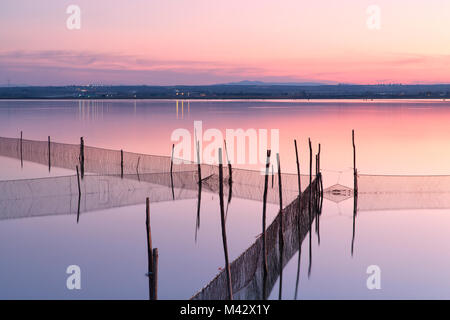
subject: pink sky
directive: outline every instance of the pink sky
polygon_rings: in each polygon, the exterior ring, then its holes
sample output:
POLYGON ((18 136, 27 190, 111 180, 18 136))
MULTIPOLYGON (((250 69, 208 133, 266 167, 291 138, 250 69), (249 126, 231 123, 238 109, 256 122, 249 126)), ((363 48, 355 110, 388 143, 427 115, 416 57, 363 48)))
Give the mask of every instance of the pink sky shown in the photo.
POLYGON ((130 1, 108 0, 42 0, 38 1, 16 0, 2 0, 0 6, 0 83, 43 85, 99 83, 106 84, 206 84, 245 80, 279 81, 314 81, 330 83, 450 83, 450 0, 378 0, 374 1, 356 0, 329 0, 313 1, 291 0, 229 0, 225 1, 205 0, 136 0, 130 1), (81 7, 81 30, 66 29, 66 9, 71 3, 81 7), (374 4, 381 8, 381 30, 370 30, 367 26, 367 7, 374 4))

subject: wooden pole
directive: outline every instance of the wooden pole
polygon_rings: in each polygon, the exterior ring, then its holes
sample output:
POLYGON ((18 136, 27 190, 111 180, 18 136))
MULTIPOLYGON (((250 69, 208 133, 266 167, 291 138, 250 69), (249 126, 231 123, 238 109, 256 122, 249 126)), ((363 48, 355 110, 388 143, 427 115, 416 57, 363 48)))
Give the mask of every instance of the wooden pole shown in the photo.
MULTIPOLYGON (((148 272, 147 276, 152 277, 153 273, 153 256, 152 239, 151 234, 150 213, 150 206, 149 199, 147 196, 146 201, 146 227, 147 239, 148 263, 148 272)), ((153 295, 151 291, 150 298, 152 301, 153 299, 153 295)))
POLYGON ((283 214, 282 193, 281 168, 280 161, 280 157, 278 152, 277 154, 278 176, 279 193, 280 217, 279 236, 279 240, 280 262, 280 277, 279 296, 279 300, 281 300, 282 296, 283 268, 283 253, 284 249, 283 232, 283 214))
POLYGON ((175 200, 174 193, 173 175, 173 167, 174 151, 174 145, 173 143, 172 148, 171 160, 170 171, 171 184, 172 196, 173 200, 175 200))
POLYGON ((196 225, 195 238, 195 242, 197 242, 197 235, 198 231, 200 228, 200 215, 201 203, 201 199, 202 185, 203 184, 199 183, 198 187, 198 191, 197 208, 197 214, 196 225))
POLYGON ((354 194, 353 212, 353 226, 352 235, 351 252, 351 256, 353 256, 354 249, 355 231, 356 224, 357 206, 357 194, 354 194))
POLYGON ((308 273, 308 277, 309 277, 311 273, 312 263, 312 237, 311 226, 312 222, 311 219, 312 211, 311 213, 312 207, 312 191, 313 193, 312 186, 312 147, 310 138, 308 139, 309 145, 310 154, 309 179, 309 199, 308 203, 309 231, 309 260, 308 273))
POLYGON ((154 248, 153 251, 153 267, 152 282, 153 296, 153 300, 157 300, 158 298, 158 259, 159 257, 158 252, 158 248, 154 248))
POLYGON ((78 186, 79 196, 81 196, 81 191, 80 180, 80 176, 78 166, 76 166, 77 178, 78 186))
POLYGON ((136 172, 139 183, 140 181, 139 170, 140 158, 139 156, 138 159, 136 167, 136 172))
POLYGON ((355 137, 354 130, 352 130, 352 136, 353 154, 353 158, 354 178, 354 194, 353 215, 353 228, 352 237, 351 252, 352 257, 353 255, 354 247, 355 231, 355 227, 357 211, 357 204, 358 192, 357 177, 356 158, 356 154, 355 137))
POLYGON ((198 169, 198 175, 199 183, 200 185, 202 183, 201 172, 200 154, 199 141, 196 142, 197 149, 197 153, 198 169))
POLYGON ((272 163, 272 182, 271 180, 272 183, 271 184, 273 189, 274 183, 274 167, 272 163))
POLYGON ((232 167, 231 162, 229 158, 227 149, 226 140, 224 140, 225 151, 226 155, 228 168, 229 174, 229 179, 228 179, 230 186, 232 183, 232 167))
POLYGON ((51 145, 50 136, 48 136, 48 163, 49 173, 51 170, 51 145))
POLYGON ((297 143, 295 139, 294 141, 296 156, 296 160, 298 179, 298 189, 299 195, 298 199, 299 207, 297 229, 298 227, 298 237, 299 241, 298 243, 299 247, 298 258, 297 273, 295 291, 295 300, 297 300, 298 287, 300 274, 301 251, 301 219, 300 221, 301 215, 301 178, 299 161, 297 143))
POLYGON ((173 166, 174 152, 174 145, 173 143, 172 148, 171 160, 170 169, 170 174, 172 175, 173 170, 173 166))
POLYGON ((353 154, 353 160, 354 178, 354 192, 355 196, 358 192, 357 179, 356 156, 356 154, 355 139, 354 130, 352 130, 352 136, 353 154))
POLYGON ((223 244, 225 259, 225 265, 227 278, 228 288, 229 299, 233 301, 231 274, 228 256, 227 240, 226 236, 225 217, 224 209, 223 190, 223 174, 222 153, 222 149, 220 148, 218 149, 219 157, 219 188, 220 208, 221 216, 222 236, 223 244))
POLYGON ((321 145, 319 142, 318 149, 318 171, 320 174, 320 157, 321 149, 321 145))
POLYGON ((77 225, 79 222, 80 212, 81 198, 81 194, 79 194, 78 201, 77 216, 77 225))
POLYGON ((268 187, 268 181, 270 162, 271 150, 267 150, 266 166, 265 173, 265 180, 263 198, 263 206, 262 225, 262 229, 263 263, 264 271, 263 294, 263 300, 267 299, 266 298, 266 282, 268 271, 267 253, 266 234, 266 207, 268 187))
MULTIPOLYGON (((294 141, 296 156, 296 163, 297 167, 298 181, 298 186, 299 198, 300 198, 301 194, 301 180, 300 167, 298 153, 297 145, 297 141, 295 139, 294 141)), ((299 199, 299 203, 302 201, 299 199)))
POLYGON ((20 152, 21 164, 21 168, 23 168, 23 133, 21 130, 20 137, 20 152))
POLYGON ((85 165, 84 160, 85 162, 84 147, 84 139, 82 136, 80 139, 80 163, 81 179, 85 178, 84 177, 84 173, 85 165))
POLYGON ((321 151, 321 144, 319 143, 318 159, 318 163, 319 181, 319 191, 321 199, 322 202, 323 198, 322 200, 323 191, 323 183, 322 178, 320 161, 321 151))
POLYGON ((310 157, 309 180, 309 186, 310 190, 309 195, 309 222, 311 225, 311 209, 312 191, 312 147, 310 138, 308 139, 309 145, 310 157))
POLYGON ((79 193, 78 202, 77 219, 77 223, 79 222, 80 212, 81 197, 81 193, 80 178, 78 166, 76 166, 77 177, 78 189, 79 193))
POLYGON ((121 168, 121 177, 123 180, 123 174, 124 172, 123 167, 124 163, 123 156, 123 150, 121 150, 121 164, 120 162, 121 168))

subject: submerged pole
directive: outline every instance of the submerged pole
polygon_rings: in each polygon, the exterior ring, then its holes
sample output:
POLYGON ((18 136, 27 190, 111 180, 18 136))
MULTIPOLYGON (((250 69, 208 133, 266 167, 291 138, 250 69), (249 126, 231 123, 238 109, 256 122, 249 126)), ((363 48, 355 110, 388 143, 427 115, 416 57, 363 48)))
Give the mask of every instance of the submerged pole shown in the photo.
POLYGON ((270 163, 271 150, 267 150, 266 166, 265 173, 265 180, 263 198, 263 204, 262 227, 262 235, 263 257, 264 277, 263 282, 263 300, 267 299, 266 298, 266 282, 268 271, 267 253, 266 234, 266 205, 267 199, 268 179, 270 163))
POLYGON ((283 230, 283 214, 282 193, 281 168, 280 161, 280 157, 278 152, 277 154, 278 176, 279 196, 280 214, 279 212, 280 217, 279 236, 279 241, 280 263, 280 277, 279 296, 279 300, 281 300, 282 296, 282 292, 283 272, 282 274, 283 268, 283 253, 284 249, 283 230))
POLYGON ((225 259, 225 266, 227 278, 228 289, 229 299, 233 301, 231 274, 228 255, 227 240, 226 236, 225 217, 224 209, 223 190, 223 174, 222 153, 222 149, 220 148, 218 149, 219 159, 219 188, 220 208, 221 218, 222 236, 223 244, 225 259))

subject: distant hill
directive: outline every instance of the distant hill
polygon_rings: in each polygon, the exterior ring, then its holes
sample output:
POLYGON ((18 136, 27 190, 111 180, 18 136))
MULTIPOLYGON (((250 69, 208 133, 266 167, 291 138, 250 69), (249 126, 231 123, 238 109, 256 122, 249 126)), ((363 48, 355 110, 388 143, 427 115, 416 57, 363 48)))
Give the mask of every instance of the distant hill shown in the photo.
POLYGON ((255 86, 253 85, 264 86, 269 86, 273 85, 280 86, 312 86, 325 85, 329 85, 329 83, 311 82, 265 82, 261 81, 243 80, 244 81, 233 82, 222 84, 217 84, 220 85, 242 85, 246 86, 250 85, 255 86))

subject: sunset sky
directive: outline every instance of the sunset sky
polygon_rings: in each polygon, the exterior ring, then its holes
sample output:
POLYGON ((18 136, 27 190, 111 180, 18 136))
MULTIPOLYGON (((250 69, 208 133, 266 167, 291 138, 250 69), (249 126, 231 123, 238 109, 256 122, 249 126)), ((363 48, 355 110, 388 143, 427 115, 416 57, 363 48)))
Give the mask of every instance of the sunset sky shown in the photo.
POLYGON ((296 82, 311 81, 329 83, 450 83, 450 0, 340 0, 305 1, 301 0, 131 0, 70 0, 2 0, 0 4, 0 84, 57 85, 94 83, 99 84, 146 84, 151 85, 208 84, 247 80, 279 82, 296 82), (67 7, 73 3, 81 8, 81 30, 70 30, 66 27, 67 7), (381 10, 381 29, 372 31, 367 25, 369 15, 366 11, 370 5, 378 5, 381 10))

